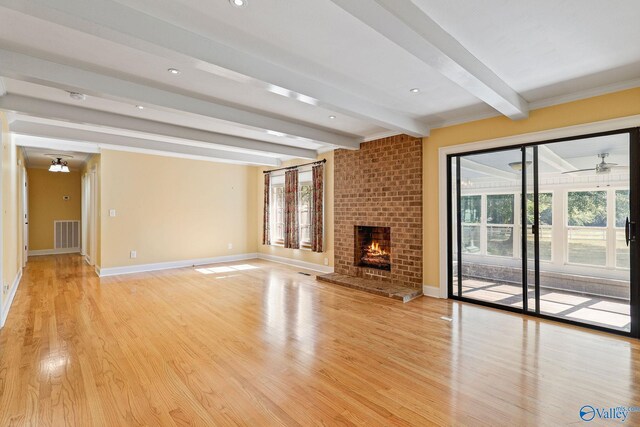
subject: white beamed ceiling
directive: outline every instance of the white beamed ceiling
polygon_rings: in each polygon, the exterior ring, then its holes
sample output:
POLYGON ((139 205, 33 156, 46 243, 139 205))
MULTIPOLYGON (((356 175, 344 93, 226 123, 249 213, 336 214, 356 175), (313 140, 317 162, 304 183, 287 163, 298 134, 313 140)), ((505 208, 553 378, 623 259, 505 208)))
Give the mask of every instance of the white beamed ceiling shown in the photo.
MULTIPOLYGON (((79 70, 77 84, 51 72, 50 79, 24 65, 0 64, 0 76, 8 93, 210 132, 212 137, 193 142, 192 147, 209 143, 215 152, 247 153, 249 165, 259 156, 286 160, 296 156, 277 148, 283 146, 316 151, 342 147, 354 149, 359 141, 390 133, 428 134, 429 128, 500 114, 447 71, 435 68, 408 43, 418 38, 389 36, 402 33, 403 17, 389 22, 391 30, 367 24, 365 9, 393 4, 383 0, 373 0, 352 14, 340 7, 350 1, 312 0, 250 0, 245 8, 233 8, 227 0, 0 0, 0 50, 79 70), (134 83, 141 89, 128 95, 103 85, 110 78, 134 83), (140 99, 145 89, 175 94, 174 99, 153 104, 140 99), (217 134, 230 135, 248 140, 246 148, 215 143, 217 134), (65 90, 75 90, 88 94, 86 101, 71 100, 65 90), (250 141, 273 143, 274 151, 256 150, 250 141), (216 110, 240 111, 237 117, 216 117, 216 110), (179 76, 167 73, 170 67, 181 69, 179 76), (408 92, 413 87, 421 88, 418 94, 408 92), (98 90, 97 78, 103 76, 102 85, 98 90)), ((553 99, 570 99, 579 95, 640 84, 640 25, 640 2, 629 0, 614 2, 563 0, 531 2, 492 0, 464 1, 412 0, 423 14, 423 22, 435 22, 433 30, 448 33, 473 61, 458 63, 470 77, 492 72, 500 87, 512 92, 527 104, 540 105, 553 99)), ((134 137, 166 143, 189 144, 172 135, 151 132, 134 137)), ((449 49, 446 42, 419 40, 435 46, 444 58, 460 58, 454 47, 449 49)), ((88 123, 68 123, 74 134, 88 123)), ((121 138, 130 131, 112 131, 121 138)), ((94 132, 109 132, 104 129, 89 129, 94 132)))

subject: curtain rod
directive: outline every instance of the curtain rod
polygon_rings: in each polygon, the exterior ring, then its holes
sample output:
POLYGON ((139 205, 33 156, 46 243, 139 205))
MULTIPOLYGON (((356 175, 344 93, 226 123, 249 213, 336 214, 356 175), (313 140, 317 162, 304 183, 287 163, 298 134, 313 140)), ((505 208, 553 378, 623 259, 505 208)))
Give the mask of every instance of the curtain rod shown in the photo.
POLYGON ((325 158, 321 160, 304 164, 287 167, 265 171, 262 172, 265 173, 269 173, 278 171, 283 170, 289 170, 299 168, 305 166, 318 164, 327 162, 325 158))

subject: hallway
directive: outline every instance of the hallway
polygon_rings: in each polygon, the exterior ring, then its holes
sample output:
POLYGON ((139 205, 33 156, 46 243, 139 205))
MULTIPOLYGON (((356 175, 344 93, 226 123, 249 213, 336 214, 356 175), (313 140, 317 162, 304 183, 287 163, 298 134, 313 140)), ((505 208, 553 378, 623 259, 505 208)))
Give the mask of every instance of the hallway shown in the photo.
MULTIPOLYGON (((0 332, 0 425, 291 425, 332 424, 389 425, 554 425, 580 422, 578 411, 583 406, 637 406, 640 401, 640 342, 630 339, 457 302, 424 297, 405 303, 316 281, 314 276, 299 275, 298 269, 257 259, 205 267, 187 268, 99 279, 78 255, 30 257, 5 327, 0 332)), ((630 414, 630 424, 639 421, 640 414, 630 414)))

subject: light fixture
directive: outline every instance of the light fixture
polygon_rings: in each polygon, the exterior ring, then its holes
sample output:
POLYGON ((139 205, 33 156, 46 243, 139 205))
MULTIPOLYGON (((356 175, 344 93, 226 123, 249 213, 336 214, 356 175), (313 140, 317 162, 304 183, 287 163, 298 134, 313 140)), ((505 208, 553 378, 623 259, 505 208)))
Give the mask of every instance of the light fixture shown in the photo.
MULTIPOLYGON (((522 162, 512 162, 508 164, 512 169, 516 171, 520 171, 523 169, 522 166, 522 162)), ((526 161, 526 167, 529 167, 532 163, 532 161, 526 161)))
POLYGON ((86 95, 82 93, 76 92, 71 91, 70 93, 69 91, 69 95, 72 99, 77 100, 83 101, 86 99, 86 95))
POLYGON ((70 172, 67 162, 62 160, 62 158, 56 158, 56 160, 52 160, 49 170, 51 172, 62 172, 66 173, 70 172))
POLYGON ((246 6, 247 4, 247 0, 230 0, 228 1, 232 4, 231 5, 237 8, 242 8, 246 6))
POLYGON ((180 74, 180 70, 179 70, 175 68, 169 68, 167 71, 170 73, 175 75, 180 74))
POLYGON ((419 93, 420 91, 420 89, 418 88, 413 88, 409 90, 412 93, 419 93))
POLYGON ((140 110, 143 110, 144 108, 144 106, 140 105, 136 105, 136 108, 140 110))
POLYGON ((333 119, 332 120, 336 118, 336 116, 335 115, 331 115, 330 114, 329 119, 333 119))

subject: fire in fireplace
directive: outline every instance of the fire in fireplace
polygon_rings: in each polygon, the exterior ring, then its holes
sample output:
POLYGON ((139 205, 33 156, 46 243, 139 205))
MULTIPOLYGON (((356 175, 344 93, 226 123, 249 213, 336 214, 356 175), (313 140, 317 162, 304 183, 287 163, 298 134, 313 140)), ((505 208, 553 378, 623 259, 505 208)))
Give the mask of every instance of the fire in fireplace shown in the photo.
POLYGON ((391 269, 391 236, 389 227, 355 226, 354 262, 356 266, 367 267, 390 271, 391 269))

